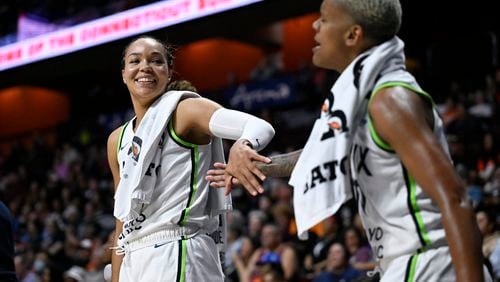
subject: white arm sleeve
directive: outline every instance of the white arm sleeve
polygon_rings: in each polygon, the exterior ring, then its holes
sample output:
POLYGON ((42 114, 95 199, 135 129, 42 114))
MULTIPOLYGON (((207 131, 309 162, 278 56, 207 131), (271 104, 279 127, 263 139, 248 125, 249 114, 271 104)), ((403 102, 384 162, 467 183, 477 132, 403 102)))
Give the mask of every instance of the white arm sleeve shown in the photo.
POLYGON ((249 141, 254 149, 258 151, 261 150, 267 146, 275 134, 274 128, 267 122, 261 119, 246 113, 222 108, 215 111, 211 117, 209 124, 209 129, 213 135, 221 138, 233 140, 245 139, 249 141))

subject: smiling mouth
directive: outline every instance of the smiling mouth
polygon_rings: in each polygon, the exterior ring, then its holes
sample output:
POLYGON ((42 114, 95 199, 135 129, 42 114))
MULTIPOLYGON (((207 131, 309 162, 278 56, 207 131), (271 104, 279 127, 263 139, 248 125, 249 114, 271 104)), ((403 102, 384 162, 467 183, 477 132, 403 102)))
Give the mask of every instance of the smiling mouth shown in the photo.
POLYGON ((155 79, 151 77, 143 77, 135 79, 135 83, 141 86, 152 86, 156 84, 156 79, 155 79))
POLYGON ((152 83, 157 81, 153 78, 149 78, 143 77, 141 78, 139 78, 135 80, 136 82, 145 83, 152 83))

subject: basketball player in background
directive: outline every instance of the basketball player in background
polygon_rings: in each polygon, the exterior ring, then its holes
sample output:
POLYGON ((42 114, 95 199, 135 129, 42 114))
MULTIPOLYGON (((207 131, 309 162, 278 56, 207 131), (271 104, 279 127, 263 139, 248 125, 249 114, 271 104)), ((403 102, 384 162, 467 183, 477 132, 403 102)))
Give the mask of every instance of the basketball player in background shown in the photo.
MULTIPOLYGON (((316 167, 309 188, 324 182, 329 182, 350 171, 353 193, 358 203, 358 207, 370 244, 377 259, 377 270, 381 275, 381 281, 492 281, 482 263, 481 241, 471 205, 466 201, 465 188, 450 159, 441 121, 431 97, 421 89, 412 75, 404 69, 403 42, 396 36, 401 24, 402 13, 399 0, 322 0, 320 16, 313 24, 317 46, 313 50, 313 63, 319 67, 337 71, 342 74, 333 87, 335 91, 341 83, 354 91, 333 92, 327 100, 321 117, 314 126, 332 127, 323 138, 314 139, 312 134, 308 141, 315 144, 309 152, 322 154, 328 141, 349 132, 346 162, 340 159, 316 167), (348 99, 347 95, 360 95, 359 102, 350 114, 361 113, 359 120, 353 119, 355 123, 346 125, 343 133, 337 125, 338 120, 332 120, 338 112, 336 107, 344 99, 348 99), (380 70, 371 72, 368 63, 384 56, 392 59, 378 62, 380 70), (365 77, 373 77, 373 82, 367 83, 365 77), (341 166, 348 163, 348 168, 341 166)), ((272 163, 268 165, 256 164, 251 169, 260 169, 253 178, 247 176, 253 172, 247 170, 249 159, 236 159, 232 158, 250 149, 242 144, 237 144, 231 148, 231 155, 224 174, 219 170, 211 171, 207 178, 219 187, 224 183, 229 191, 234 183, 240 183, 252 194, 261 193, 259 185, 260 171, 269 176, 289 176, 293 173, 301 174, 306 182, 307 172, 293 171, 294 167, 304 167, 306 161, 315 162, 299 151, 284 155, 271 157, 272 163)), ((295 188, 294 193, 329 193, 319 191, 322 187, 308 191, 295 188)), ((224 168, 223 164, 217 164, 217 168, 224 168)), ((294 206, 296 213, 301 207, 294 206)))

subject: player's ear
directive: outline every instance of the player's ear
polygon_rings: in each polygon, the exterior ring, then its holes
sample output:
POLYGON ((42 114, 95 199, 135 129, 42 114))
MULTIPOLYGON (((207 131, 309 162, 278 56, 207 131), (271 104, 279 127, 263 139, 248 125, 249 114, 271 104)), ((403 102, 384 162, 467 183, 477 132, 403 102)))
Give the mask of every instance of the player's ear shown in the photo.
POLYGON ((357 24, 354 24, 346 31, 344 39, 347 46, 354 46, 360 43, 363 37, 363 30, 361 26, 357 24))

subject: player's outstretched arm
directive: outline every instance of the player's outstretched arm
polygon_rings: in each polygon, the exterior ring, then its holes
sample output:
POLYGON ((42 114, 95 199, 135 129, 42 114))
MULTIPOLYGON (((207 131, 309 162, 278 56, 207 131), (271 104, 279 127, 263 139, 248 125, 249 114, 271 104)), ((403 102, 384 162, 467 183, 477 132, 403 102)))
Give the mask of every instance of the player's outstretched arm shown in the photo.
MULTIPOLYGON (((293 170, 302 151, 303 150, 299 150, 288 153, 276 155, 269 157, 271 163, 253 162, 257 169, 266 176, 277 177, 289 177, 293 170)), ((211 182, 210 186, 216 188, 221 188, 225 187, 225 173, 226 165, 222 163, 214 163, 214 169, 209 170, 205 179, 211 182)), ((240 181, 235 177, 232 177, 231 180, 232 185, 241 185, 240 181)))
POLYGON ((256 163, 257 167, 267 176, 276 177, 289 177, 291 174, 303 150, 298 150, 289 153, 276 155, 270 157, 272 163, 256 163))
POLYGON ((212 101, 202 98, 194 98, 181 101, 178 106, 175 115, 174 130, 182 137, 189 139, 191 137, 197 135, 213 136, 236 141, 231 148, 229 154, 228 163, 225 169, 225 178, 226 194, 229 194, 232 188, 232 178, 237 178, 242 186, 253 195, 264 192, 261 183, 266 176, 256 167, 255 162, 271 162, 268 158, 257 153, 268 145, 272 138, 275 132, 273 127, 267 122, 261 119, 246 113, 222 108, 221 106, 212 101))

